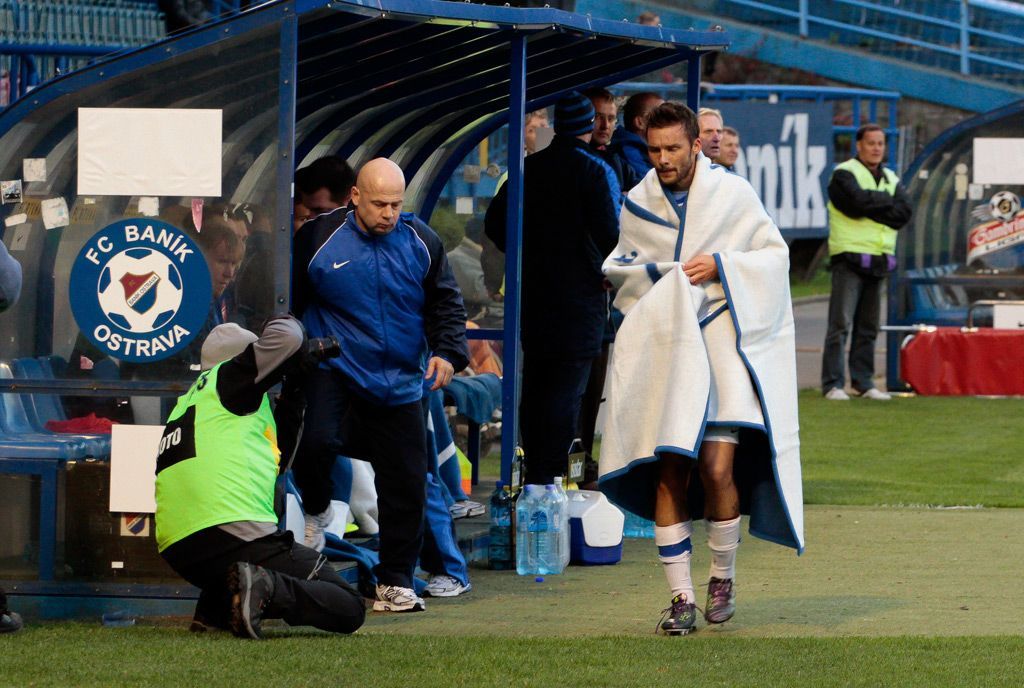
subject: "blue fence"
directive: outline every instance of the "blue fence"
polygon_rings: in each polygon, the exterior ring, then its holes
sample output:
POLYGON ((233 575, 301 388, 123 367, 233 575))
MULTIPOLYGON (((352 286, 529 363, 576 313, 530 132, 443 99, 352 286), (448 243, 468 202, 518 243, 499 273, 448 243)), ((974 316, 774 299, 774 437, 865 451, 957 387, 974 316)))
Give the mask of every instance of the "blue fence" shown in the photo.
POLYGON ((1000 0, 904 0, 897 1, 835 0, 820 3, 806 0, 699 0, 687 3, 688 8, 820 41, 866 50, 874 54, 988 79, 1013 86, 1024 86, 1024 8, 1019 3, 1000 0))

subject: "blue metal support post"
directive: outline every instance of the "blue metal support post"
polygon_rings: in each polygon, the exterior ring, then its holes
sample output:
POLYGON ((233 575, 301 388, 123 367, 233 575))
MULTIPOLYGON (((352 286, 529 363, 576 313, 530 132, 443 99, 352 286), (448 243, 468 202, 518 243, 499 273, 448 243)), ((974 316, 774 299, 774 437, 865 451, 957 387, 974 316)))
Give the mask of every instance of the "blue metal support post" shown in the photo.
POLYGON ((696 53, 687 60, 687 104, 695 113, 699 110, 700 104, 700 89, 701 63, 702 53, 696 53))
POLYGON ((274 312, 279 313, 287 312, 289 304, 289 289, 291 278, 291 251, 293 202, 292 198, 295 163, 294 156, 298 36, 297 19, 293 2, 281 8, 285 15, 280 26, 280 51, 278 129, 277 188, 274 220, 275 274, 274 312))
POLYGON ((808 19, 808 0, 799 0, 799 35, 803 38, 807 38, 809 34, 808 19))
POLYGON ((526 93, 526 42, 524 34, 518 32, 511 38, 509 124, 506 235, 506 247, 503 350, 504 372, 502 383, 502 408, 503 416, 501 463, 501 478, 507 483, 511 481, 511 469, 518 440, 518 409, 520 382, 520 278, 521 274, 524 128, 526 93))

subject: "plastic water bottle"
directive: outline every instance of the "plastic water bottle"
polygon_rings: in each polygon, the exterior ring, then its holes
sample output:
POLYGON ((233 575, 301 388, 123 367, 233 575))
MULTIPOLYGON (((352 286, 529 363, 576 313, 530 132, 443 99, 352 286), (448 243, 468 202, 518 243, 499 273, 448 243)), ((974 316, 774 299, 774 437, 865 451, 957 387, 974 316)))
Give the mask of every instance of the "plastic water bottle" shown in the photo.
POLYGON ((530 554, 536 568, 534 573, 547 574, 557 573, 557 559, 556 542, 552 536, 552 499, 549 495, 553 489, 553 485, 544 486, 536 485, 531 500, 530 519, 528 531, 530 554))
POLYGON ((624 537, 654 539, 654 522, 638 516, 627 510, 623 510, 625 517, 623 532, 624 537))
POLYGON ((497 570, 508 570, 514 567, 512 551, 513 547, 512 534, 512 501, 510 488, 501 481, 497 481, 495 490, 490 499, 490 514, 491 522, 489 536, 488 556, 490 568, 497 570))
POLYGON ((533 542, 530 531, 531 518, 534 507, 536 490, 538 486, 532 485, 526 485, 520 494, 516 503, 516 570, 519 575, 527 575, 539 572, 536 561, 536 556, 532 546, 533 542))
POLYGON ((570 559, 570 548, 569 505, 569 498, 563 486, 563 479, 560 477, 555 477, 554 485, 558 496, 559 515, 558 520, 560 528, 559 546, 560 562, 560 571, 563 571, 568 566, 570 559))

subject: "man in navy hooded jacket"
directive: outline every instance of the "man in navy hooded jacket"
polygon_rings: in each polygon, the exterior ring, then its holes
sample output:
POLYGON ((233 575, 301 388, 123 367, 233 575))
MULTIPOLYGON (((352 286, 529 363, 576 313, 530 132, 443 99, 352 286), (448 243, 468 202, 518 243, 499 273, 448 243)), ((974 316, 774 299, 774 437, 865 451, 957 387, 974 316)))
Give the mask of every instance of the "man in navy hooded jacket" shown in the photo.
MULTIPOLYGON (((588 146, 593 133, 595 112, 590 100, 574 91, 556 103, 553 142, 546 148, 526 158, 524 165, 522 260, 522 330, 523 364, 520 421, 526 460, 526 482, 538 484, 551 483, 554 476, 566 474, 568 450, 579 429, 578 419, 593 360, 600 354, 607 315, 607 303, 601 264, 618 242, 618 216, 621 193, 615 171, 588 146)), ((503 185, 489 207, 485 219, 485 234, 503 251, 506 247, 507 187, 503 185)))
POLYGON ((310 337, 335 336, 342 353, 321 366, 306 380, 306 413, 294 471, 307 515, 306 545, 323 547, 323 527, 330 523, 331 469, 338 454, 369 461, 374 466, 380 524, 380 564, 375 571, 378 582, 374 607, 378 611, 422 611, 425 605, 414 591, 412 577, 421 546, 427 462, 425 412, 422 402, 424 378, 433 380, 432 390, 445 386, 468 362, 463 301, 438 235, 412 213, 401 213, 406 182, 399 166, 381 157, 362 166, 351 197, 356 209, 346 214, 342 208, 305 223, 294 237, 293 310, 301 318, 310 337))

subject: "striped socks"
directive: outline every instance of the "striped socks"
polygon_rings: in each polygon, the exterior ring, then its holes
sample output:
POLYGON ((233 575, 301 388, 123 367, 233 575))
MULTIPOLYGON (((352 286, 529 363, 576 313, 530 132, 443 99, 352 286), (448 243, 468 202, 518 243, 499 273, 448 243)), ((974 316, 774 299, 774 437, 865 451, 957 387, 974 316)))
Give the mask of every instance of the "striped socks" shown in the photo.
POLYGON ((692 548, 690 537, 692 532, 692 520, 667 526, 655 526, 655 543, 658 547, 659 553, 659 558, 662 563, 673 596, 684 595, 689 602, 695 602, 690 563, 692 548))

